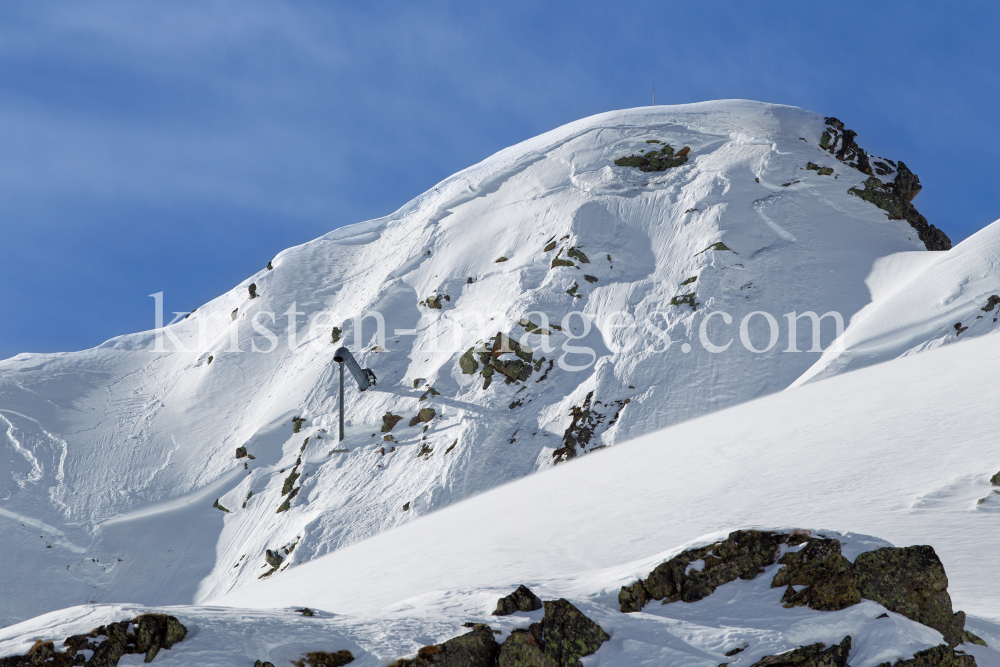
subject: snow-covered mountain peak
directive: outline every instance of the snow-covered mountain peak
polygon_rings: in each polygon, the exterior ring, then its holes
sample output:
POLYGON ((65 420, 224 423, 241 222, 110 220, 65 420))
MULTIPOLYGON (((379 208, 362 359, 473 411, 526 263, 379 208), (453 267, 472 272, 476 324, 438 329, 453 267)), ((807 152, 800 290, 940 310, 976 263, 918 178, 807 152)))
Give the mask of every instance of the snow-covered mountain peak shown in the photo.
POLYGON ((11 474, 0 477, 0 520, 16 530, 0 561, 11 572, 28 561, 52 574, 30 603, 0 606, 0 619, 18 619, 75 602, 124 600, 155 605, 208 599, 332 551, 499 484, 668 425, 786 388, 820 358, 820 350, 837 336, 837 316, 846 322, 872 300, 866 279, 877 259, 925 247, 904 205, 914 187, 897 162, 883 175, 874 156, 863 170, 859 147, 839 155, 847 131, 823 116, 788 107, 739 100, 611 112, 584 119, 511 147, 447 179, 386 218, 347 227, 278 254, 267 268, 164 329, 119 337, 84 353, 18 356, 0 364, 0 414, 6 433, 0 452, 11 474), (337 375, 332 352, 345 343, 378 377, 377 386, 363 393, 348 386, 345 441, 337 441, 337 375), (824 317, 816 334, 807 312, 824 317))

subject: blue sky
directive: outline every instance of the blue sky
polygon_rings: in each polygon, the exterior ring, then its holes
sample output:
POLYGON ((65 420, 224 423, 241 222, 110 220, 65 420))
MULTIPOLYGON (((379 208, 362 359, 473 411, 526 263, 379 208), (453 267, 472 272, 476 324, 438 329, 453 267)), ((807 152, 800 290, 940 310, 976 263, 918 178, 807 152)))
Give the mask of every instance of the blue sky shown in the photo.
POLYGON ((648 104, 653 83, 659 105, 738 97, 794 105, 842 118, 869 152, 905 161, 925 185, 914 204, 956 243, 1000 216, 995 120, 1000 101, 1000 11, 991 3, 844 2, 840 3, 716 2, 277 2, 24 2, 0 4, 0 359, 17 353, 83 349, 154 324, 151 293, 164 291, 167 311, 192 310, 261 268, 275 253, 339 226, 388 214, 443 178, 517 142, 589 114, 648 104))

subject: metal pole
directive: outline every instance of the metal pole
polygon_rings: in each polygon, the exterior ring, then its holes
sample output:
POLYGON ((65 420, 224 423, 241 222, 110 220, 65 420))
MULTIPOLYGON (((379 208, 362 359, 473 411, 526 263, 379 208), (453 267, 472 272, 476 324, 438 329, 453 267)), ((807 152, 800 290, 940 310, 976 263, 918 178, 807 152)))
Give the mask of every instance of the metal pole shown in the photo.
POLYGON ((340 370, 339 385, 340 389, 339 408, 339 441, 343 441, 344 437, 344 362, 339 363, 340 370))

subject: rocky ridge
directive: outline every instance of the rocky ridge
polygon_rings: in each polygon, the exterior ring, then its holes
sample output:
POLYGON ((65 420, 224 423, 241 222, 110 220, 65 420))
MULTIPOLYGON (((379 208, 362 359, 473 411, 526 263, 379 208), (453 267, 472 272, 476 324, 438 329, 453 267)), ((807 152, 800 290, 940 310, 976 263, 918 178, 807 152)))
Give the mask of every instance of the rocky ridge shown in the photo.
POLYGON ((862 553, 851 563, 842 554, 839 540, 813 535, 806 531, 779 532, 752 530, 732 532, 727 539, 707 546, 685 551, 656 567, 647 577, 621 589, 618 601, 623 612, 638 612, 651 600, 661 600, 663 604, 679 601, 694 602, 712 594, 717 587, 738 579, 755 579, 769 565, 782 564, 771 583, 771 587, 787 587, 781 600, 786 607, 804 606, 823 611, 839 610, 859 603, 863 598, 875 601, 887 609, 939 631, 952 649, 962 642, 983 643, 981 639, 964 629, 965 613, 953 611, 944 569, 932 546, 922 546, 882 548, 862 553))

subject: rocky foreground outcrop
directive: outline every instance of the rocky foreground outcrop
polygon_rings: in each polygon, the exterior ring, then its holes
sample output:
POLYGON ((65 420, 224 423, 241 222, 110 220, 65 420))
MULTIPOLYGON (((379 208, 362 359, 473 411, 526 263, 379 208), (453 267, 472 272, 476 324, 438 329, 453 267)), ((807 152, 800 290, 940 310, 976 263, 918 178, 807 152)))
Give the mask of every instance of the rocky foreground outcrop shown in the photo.
POLYGON ((527 629, 515 629, 501 645, 494 638, 495 632, 486 624, 470 624, 472 631, 443 643, 421 648, 416 658, 398 660, 389 667, 581 667, 580 658, 593 654, 610 636, 596 623, 565 599, 544 602, 539 606, 535 606, 539 598, 523 585, 513 593, 498 602, 496 615, 508 615, 517 611, 530 611, 545 607, 542 621, 530 624, 527 629))
POLYGON ((753 530, 731 532, 727 539, 710 545, 685 551, 656 567, 647 577, 621 589, 618 601, 623 612, 638 612, 651 600, 661 600, 664 604, 677 601, 693 602, 708 596, 719 586, 737 579, 753 579, 764 572, 764 568, 776 563, 782 565, 771 582, 772 587, 787 587, 782 598, 785 607, 804 606, 823 611, 839 610, 858 603, 863 599, 873 600, 891 611, 938 630, 951 648, 965 641, 983 644, 981 639, 964 629, 965 612, 953 612, 951 598, 947 591, 948 580, 940 560, 931 546, 889 547, 863 553, 852 563, 842 556, 840 540, 815 536, 803 531, 778 532, 753 530), (800 546, 797 551, 785 551, 800 546))
POLYGON ((144 654, 144 662, 151 662, 161 649, 169 649, 175 644, 183 640, 188 631, 175 617, 162 614, 150 613, 128 620, 97 627, 87 634, 71 636, 62 643, 66 650, 58 651, 53 641, 38 640, 27 654, 0 658, 0 667, 32 667, 42 665, 49 667, 68 667, 81 664, 86 667, 116 667, 124 655, 144 654))

